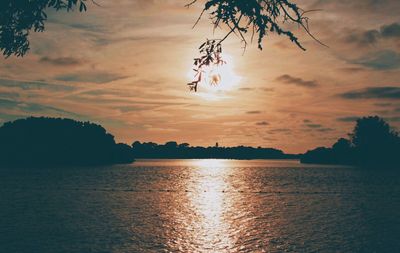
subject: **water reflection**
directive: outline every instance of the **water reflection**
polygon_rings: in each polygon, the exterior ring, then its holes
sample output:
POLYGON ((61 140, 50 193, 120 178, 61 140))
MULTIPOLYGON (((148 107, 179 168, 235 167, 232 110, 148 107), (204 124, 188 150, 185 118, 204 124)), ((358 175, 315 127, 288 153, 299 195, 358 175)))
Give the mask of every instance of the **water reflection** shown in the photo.
POLYGON ((217 172, 221 169, 219 168, 225 168, 232 164, 233 162, 232 160, 214 159, 203 159, 199 160, 194 160, 190 161, 191 165, 195 166, 193 167, 198 167, 207 169, 208 172, 216 172, 216 175, 221 175, 217 172))
POLYGON ((294 161, 169 160, 137 161, 133 166, 120 166, 92 168, 72 168, 60 170, 27 170, 23 172, 12 169, 0 173, 0 238, 1 252, 79 253, 84 252, 399 252, 400 216, 400 178, 397 173, 388 171, 364 171, 348 168, 303 166, 294 161))
POLYGON ((206 251, 227 251, 233 247, 235 243, 230 235, 230 223, 225 219, 226 214, 230 212, 233 205, 232 200, 226 193, 230 185, 228 178, 229 174, 228 161, 222 160, 206 159, 208 160, 194 161, 196 167, 191 176, 188 194, 188 198, 195 214, 196 219, 192 219, 192 227, 197 228, 197 231, 192 231, 194 237, 199 248, 206 251))

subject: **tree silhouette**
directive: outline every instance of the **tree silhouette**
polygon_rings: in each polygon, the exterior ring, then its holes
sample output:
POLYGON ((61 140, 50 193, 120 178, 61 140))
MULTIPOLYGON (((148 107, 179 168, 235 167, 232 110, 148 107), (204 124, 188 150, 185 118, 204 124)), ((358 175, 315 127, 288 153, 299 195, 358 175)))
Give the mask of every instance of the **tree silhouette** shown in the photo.
POLYGON ((357 123, 351 135, 351 140, 354 146, 360 149, 369 149, 389 144, 391 141, 395 133, 391 131, 390 126, 382 119, 377 116, 369 117, 362 118, 357 120, 357 123))
POLYGON ((372 117, 365 117, 357 120, 357 123, 351 135, 350 135, 353 146, 354 145, 358 161, 360 164, 371 165, 377 165, 381 163, 395 163, 400 154, 400 139, 395 131, 392 131, 389 125, 382 119, 377 116, 372 117))
POLYGON ((395 167, 400 165, 400 138, 397 132, 393 131, 387 123, 381 118, 377 116, 371 116, 358 119, 353 131, 350 135, 350 140, 341 138, 330 148, 325 148, 321 147, 307 152, 302 156, 302 162, 309 163, 347 164, 351 164, 360 165, 366 167, 374 167, 378 168, 383 167, 395 167))
POLYGON ((0 166, 25 166, 29 167, 36 166, 77 165, 96 165, 120 163, 129 163, 133 161, 133 156, 131 147, 125 144, 116 144, 112 135, 106 132, 104 128, 99 125, 87 122, 81 122, 69 119, 53 118, 39 118, 31 117, 26 119, 21 119, 11 122, 6 122, 0 129, 0 166))

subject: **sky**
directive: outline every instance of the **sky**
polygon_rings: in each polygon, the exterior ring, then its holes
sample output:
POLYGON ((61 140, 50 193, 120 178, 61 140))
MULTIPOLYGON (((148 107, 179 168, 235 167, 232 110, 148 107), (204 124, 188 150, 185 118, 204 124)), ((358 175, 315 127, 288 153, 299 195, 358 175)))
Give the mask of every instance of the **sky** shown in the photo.
POLYGON ((296 27, 291 27, 307 51, 303 51, 284 37, 271 34, 264 39, 262 51, 258 50, 256 43, 249 44, 244 52, 240 38, 231 35, 223 44, 225 64, 223 68, 214 70, 221 73, 221 85, 201 84, 197 93, 189 91, 186 84, 191 81, 193 58, 198 56, 198 47, 207 38, 221 38, 229 31, 223 27, 214 33, 207 14, 193 30, 192 27, 201 11, 202 1, 188 9, 183 6, 190 1, 180 0, 97 0, 98 6, 89 3, 87 13, 50 11, 45 33, 31 33, 31 51, 22 58, 0 58, 0 123, 30 116, 66 117, 101 124, 120 142, 131 144, 135 140, 162 143, 172 140, 193 145, 211 146, 218 142, 220 146, 246 145, 278 148, 290 153, 299 153, 320 146, 330 146, 339 138, 351 132, 358 117, 376 115, 385 118, 396 131, 400 129, 400 0, 302 0, 294 1, 305 10, 322 9, 308 14, 312 34, 330 47, 323 47, 296 27))

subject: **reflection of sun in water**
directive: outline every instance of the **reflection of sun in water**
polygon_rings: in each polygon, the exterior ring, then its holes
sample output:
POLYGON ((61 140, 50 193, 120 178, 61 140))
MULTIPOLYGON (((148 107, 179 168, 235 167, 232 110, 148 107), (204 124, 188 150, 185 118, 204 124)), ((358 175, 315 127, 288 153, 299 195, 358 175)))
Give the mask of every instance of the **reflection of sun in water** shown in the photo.
POLYGON ((217 169, 213 169, 216 167, 225 167, 227 166, 226 162, 227 162, 226 160, 216 159, 203 159, 199 160, 195 160, 193 163, 193 165, 206 168, 210 171, 208 172, 211 173, 214 171, 215 173, 219 170, 217 169))
MULTIPOLYGON (((195 94, 196 95, 207 100, 219 100, 227 98, 226 93, 227 92, 236 88, 240 84, 241 77, 235 73, 234 68, 234 60, 230 55, 224 54, 223 59, 227 63, 220 65, 216 65, 205 67, 203 69, 203 80, 200 82, 198 90, 195 94)), ((191 71, 188 73, 188 77, 192 79, 195 72, 191 71)))
POLYGON ((198 219, 194 221, 195 232, 199 241, 196 242, 201 248, 209 250, 212 252, 219 251, 216 249, 224 249, 231 248, 234 243, 228 235, 229 233, 229 223, 227 223, 224 217, 224 213, 230 209, 231 203, 226 197, 224 193, 229 186, 225 179, 229 170, 228 164, 223 160, 207 159, 195 161, 193 165, 197 167, 196 172, 197 177, 196 184, 193 185, 194 191, 188 193, 198 219))

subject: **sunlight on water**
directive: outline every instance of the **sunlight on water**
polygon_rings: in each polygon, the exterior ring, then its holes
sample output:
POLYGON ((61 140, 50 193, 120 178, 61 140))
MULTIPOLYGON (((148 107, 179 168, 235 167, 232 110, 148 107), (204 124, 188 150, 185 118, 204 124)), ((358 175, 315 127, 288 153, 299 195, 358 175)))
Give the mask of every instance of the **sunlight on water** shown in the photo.
POLYGON ((227 161, 221 160, 208 159, 195 162, 198 167, 193 176, 196 180, 191 181, 194 183, 189 187, 193 187, 193 191, 188 192, 188 196, 197 218, 193 220, 193 227, 197 227, 199 231, 191 231, 197 235, 195 235, 198 241, 200 248, 208 250, 226 250, 233 247, 234 243, 229 235, 229 229, 230 225, 224 217, 225 213, 230 211, 232 208, 231 200, 224 193, 229 186, 229 182, 226 180, 229 170, 226 166, 227 161))
POLYGON ((201 160, 197 160, 193 161, 193 165, 197 167, 205 168, 207 169, 209 173, 218 173, 220 167, 225 167, 227 166, 229 162, 228 160, 216 159, 203 159, 201 160))

